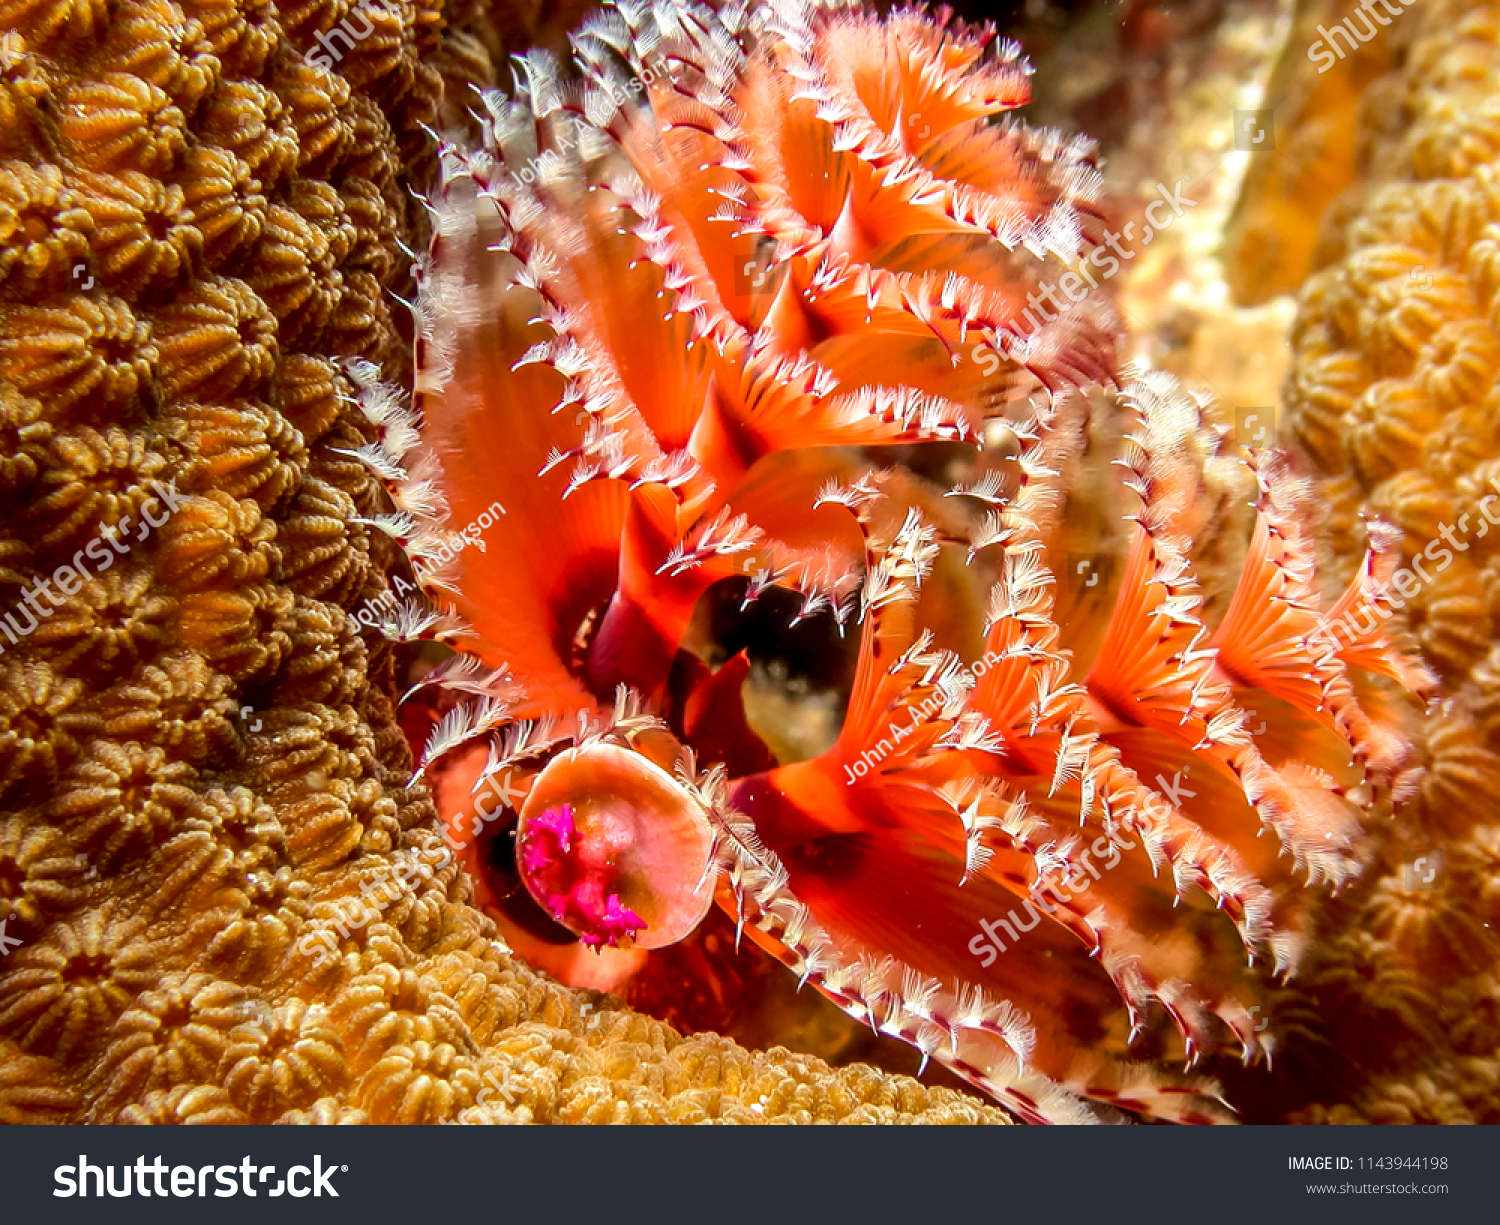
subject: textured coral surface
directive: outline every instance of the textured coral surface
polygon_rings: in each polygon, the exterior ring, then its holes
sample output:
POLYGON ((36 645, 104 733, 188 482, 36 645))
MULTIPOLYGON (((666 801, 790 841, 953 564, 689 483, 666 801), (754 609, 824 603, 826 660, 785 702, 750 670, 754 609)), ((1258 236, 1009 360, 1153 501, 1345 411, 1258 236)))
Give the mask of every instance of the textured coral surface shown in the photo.
POLYGON ((365 357, 399 379, 409 352, 392 315, 420 213, 407 194, 439 104, 440 70, 492 79, 496 23, 447 37, 438 6, 212 0, 53 3, 19 0, 0 12, 0 583, 9 630, 0 639, 0 911, 7 942, 0 968, 0 1121, 431 1122, 459 1117, 552 1121, 739 1120, 1002 1121, 1001 1114, 951 1092, 781 1052, 754 1055, 713 1036, 683 1040, 664 1025, 558 988, 511 959, 467 899, 467 883, 429 841, 434 814, 425 790, 406 787, 410 758, 380 681, 391 665, 383 647, 351 614, 384 591, 390 558, 362 521, 380 509, 378 488, 350 453, 366 442, 339 359, 365 357), (297 947, 309 924, 343 918, 350 933, 338 956, 315 966, 297 947))
POLYGON ((1377 869, 1326 918, 1323 942, 1299 1001, 1310 1031, 1293 1073, 1316 1105, 1298 1117, 1339 1121, 1414 1122, 1500 1121, 1500 916, 1495 885, 1500 873, 1500 649, 1494 645, 1500 596, 1500 541, 1485 518, 1500 469, 1500 96, 1500 10, 1488 4, 1450 3, 1415 8, 1403 75, 1390 83, 1355 208, 1324 232, 1323 247, 1340 258, 1310 278, 1301 292, 1285 426, 1320 462, 1334 516, 1334 547, 1346 547, 1359 509, 1372 510, 1405 530, 1407 555, 1437 558, 1450 542, 1453 556, 1410 599, 1413 633, 1452 694, 1426 720, 1428 772, 1411 818, 1388 831, 1377 869), (1430 875, 1436 852, 1444 856, 1437 888, 1414 887, 1417 862, 1430 875))
MULTIPOLYGON (((459 117, 438 76, 492 83, 505 39, 537 34, 526 8, 396 4, 346 49, 332 34, 353 6, 331 3, 16 0, 0 5, 0 607, 0 640, 0 1121, 244 1122, 737 1120, 1004 1121, 999 1110, 907 1079, 694 1037, 549 981, 510 957, 431 837, 435 818, 394 718, 391 650, 350 615, 383 595, 399 562, 364 521, 385 507, 377 484, 350 454, 372 439, 339 360, 359 355, 401 380, 410 350, 396 293, 426 224, 405 188, 425 185, 423 123, 459 117), (296 950, 302 935, 342 922, 349 933, 336 958, 317 965, 296 950), (100 542, 78 562, 79 586, 57 569, 100 542)), ((1335 552, 1354 567, 1362 505, 1404 527, 1412 554, 1483 496, 1500 469, 1494 398, 1500 142, 1500 9, 1423 0, 1388 137, 1371 151, 1368 198, 1318 249, 1335 262, 1305 292, 1288 423, 1328 473, 1335 552)), ((1260 1116, 1376 1122, 1495 1121, 1500 1091, 1500 949, 1496 945, 1500 773, 1495 550, 1479 540, 1416 599, 1419 641, 1456 695, 1430 715, 1420 822, 1392 830, 1373 871, 1324 918, 1299 987, 1277 1003, 1295 1020, 1275 1071, 1230 1086, 1260 1116), (1446 852, 1444 889, 1412 893, 1402 878, 1417 855, 1446 852)))

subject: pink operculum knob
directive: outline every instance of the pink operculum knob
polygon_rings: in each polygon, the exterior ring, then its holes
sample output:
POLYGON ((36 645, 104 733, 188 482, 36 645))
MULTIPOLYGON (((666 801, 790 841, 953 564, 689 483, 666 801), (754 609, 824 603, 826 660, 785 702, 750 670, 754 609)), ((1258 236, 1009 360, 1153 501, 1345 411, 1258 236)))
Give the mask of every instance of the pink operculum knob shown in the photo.
POLYGON ((632 939, 647 926, 641 917, 622 903, 618 893, 607 888, 615 874, 609 839, 579 838, 571 805, 565 804, 544 810, 526 829, 520 849, 521 868, 531 890, 552 917, 575 932, 583 944, 616 946, 621 939, 632 939))
POLYGON ((691 790, 641 753, 617 744, 592 742, 558 753, 535 779, 518 819, 516 852, 521 878, 532 897, 552 918, 590 946, 659 948, 682 939, 700 923, 713 897, 713 833, 701 802, 691 790))

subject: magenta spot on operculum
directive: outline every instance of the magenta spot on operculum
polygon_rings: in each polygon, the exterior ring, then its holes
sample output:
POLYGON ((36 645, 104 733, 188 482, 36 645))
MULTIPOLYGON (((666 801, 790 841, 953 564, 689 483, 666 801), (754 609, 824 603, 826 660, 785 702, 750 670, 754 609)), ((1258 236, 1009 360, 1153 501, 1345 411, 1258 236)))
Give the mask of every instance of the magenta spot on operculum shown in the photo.
POLYGON ((570 851, 575 829, 571 805, 564 804, 558 807, 547 809, 536 820, 534 833, 526 839, 522 851, 522 868, 529 873, 541 873, 546 869, 549 862, 570 851))
POLYGON ((578 839, 571 805, 565 804, 545 810, 528 826, 519 849, 521 866, 541 904, 557 920, 578 933, 582 944, 616 946, 621 939, 632 938, 647 926, 638 914, 622 904, 618 893, 608 888, 614 875, 607 858, 588 854, 584 840, 578 839))

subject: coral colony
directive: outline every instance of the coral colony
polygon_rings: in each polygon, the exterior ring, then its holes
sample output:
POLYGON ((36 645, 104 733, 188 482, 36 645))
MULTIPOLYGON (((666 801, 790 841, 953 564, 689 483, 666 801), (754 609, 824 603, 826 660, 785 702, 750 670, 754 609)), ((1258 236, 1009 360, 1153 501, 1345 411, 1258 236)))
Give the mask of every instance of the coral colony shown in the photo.
MULTIPOLYGON (((91 574, 107 572, 115 561, 129 552, 133 543, 143 541, 152 530, 162 528, 185 499, 177 495, 175 478, 165 487, 152 481, 155 492, 141 507, 139 529, 132 534, 132 520, 128 515, 112 526, 100 524, 100 534, 73 555, 71 562, 60 565, 51 576, 38 579, 11 610, 0 612, 0 631, 12 646, 37 629, 64 601, 51 591, 54 583, 64 598, 76 595, 91 574), (160 518, 152 514, 153 506, 164 510, 160 518), (85 554, 95 565, 84 564, 85 554), (39 603, 39 597, 46 597, 47 604, 39 603)), ((0 655, 6 650, 6 642, 0 642, 0 655)))
MULTIPOLYGON (((765 6, 605 8, 574 39, 581 85, 533 51, 515 94, 483 94, 483 138, 443 142, 430 249, 420 262, 416 393, 409 409, 356 365, 396 513, 382 521, 412 557, 425 600, 402 604, 395 631, 457 648, 427 679, 460 695, 425 747, 424 771, 476 737, 490 745, 478 792, 505 778, 487 835, 512 839, 519 875, 540 910, 586 945, 658 947, 688 934, 714 899, 752 940, 853 1015, 944 1064, 1029 1121, 1113 1118, 1117 1107, 1184 1122, 1227 1118, 1214 1084, 1189 1070, 1201 1053, 1237 1046, 1247 1062, 1272 1052, 1277 1032, 1258 1020, 1266 975, 1296 972, 1319 898, 1361 872, 1364 822, 1410 797, 1418 778, 1394 685, 1425 694, 1433 683, 1383 616, 1400 534, 1372 519, 1365 561, 1341 595, 1315 570, 1311 486, 1279 452, 1240 450, 1213 407, 1159 374, 1117 370, 1119 323, 1104 292, 1087 294, 1015 333, 1029 297, 1101 248, 1101 181, 1090 142, 995 118, 1028 100, 1028 67, 1014 46, 942 18, 789 0, 765 6), (858 637, 857 666, 837 740, 811 759, 778 761, 745 715, 743 654, 714 670, 683 647, 699 600, 729 582, 750 602, 777 587, 801 599, 798 618, 858 637), (480 548, 438 558, 433 547, 500 496, 480 548), (1344 640, 1318 631, 1327 622, 1371 628, 1344 640)), ((478 835, 454 838, 481 879, 493 863, 478 835)))
MULTIPOLYGON (((472 22, 500 21, 507 46, 546 32, 507 23, 535 5, 478 5, 465 16, 441 0, 387 3, 149 0, 24 0, 0 17, 0 648, 0 1123, 273 1124, 496 1122, 1005 1121, 1000 1109, 951 1089, 694 1034, 560 985, 510 953, 470 898, 473 886, 438 828, 390 698, 397 651, 372 631, 412 598, 408 571, 368 522, 390 508, 372 471, 350 456, 372 440, 342 363, 358 356, 399 375, 405 341, 393 317, 425 219, 406 189, 432 169, 425 132, 464 77, 495 77, 472 22), (336 50, 331 68, 308 63, 320 45, 336 50)), ((476 555, 499 491, 431 544, 434 557, 476 555)), ((513 825, 537 770, 530 760, 508 794, 503 773, 475 798, 513 825)), ((659 968, 691 942, 660 955, 616 949, 578 959, 642 956, 659 968)), ((676 920, 620 894, 658 932, 676 920)), ((79 1189, 100 1194, 99 1168, 79 1165, 79 1189)))
POLYGON ((498 52, 558 45, 587 6, 371 0, 20 0, 0 36, 0 1122, 139 1123, 1000 1121, 1004 1118, 1223 1117, 1210 1076, 1243 1118, 1303 1122, 1494 1122, 1500 1115, 1500 648, 1500 391, 1500 5, 1480 0, 1380 1, 1250 40, 1246 6, 1124 5, 1124 22, 1070 21, 1063 45, 1129 137, 1106 198, 1089 144, 1015 123, 1027 70, 1003 43, 937 18, 793 5, 606 7, 579 30, 568 64, 498 52), (1291 365, 1237 410, 1120 363, 1117 345, 1165 351, 1236 388, 1257 356, 1291 365), (1196 149, 1231 140, 1316 161, 1316 181, 1252 152, 1247 176, 1180 179, 1196 149), (1277 109, 1229 110, 1273 53, 1293 78, 1277 109), (971 1079, 969 1094, 866 1067, 925 1054, 971 1079), (1443 687, 1425 712, 1401 690, 1431 684, 1401 650, 1406 626, 1443 687), (1110 304, 1124 293, 1167 333, 1125 338, 1110 304), (401 314, 414 249, 423 252, 416 333, 401 314), (417 367, 416 404, 377 390, 417 367))

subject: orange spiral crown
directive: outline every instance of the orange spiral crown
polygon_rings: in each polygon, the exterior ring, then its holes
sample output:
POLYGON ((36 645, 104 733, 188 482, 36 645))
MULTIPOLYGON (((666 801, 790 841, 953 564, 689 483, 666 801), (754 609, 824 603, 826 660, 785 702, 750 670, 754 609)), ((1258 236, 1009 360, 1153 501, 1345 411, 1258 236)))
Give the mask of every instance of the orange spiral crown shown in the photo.
MULTIPOLYGON (((393 637, 441 639, 461 651, 426 679, 464 696, 432 733, 423 769, 474 737, 490 742, 477 787, 504 782, 491 833, 516 828, 524 884, 552 918, 588 944, 659 944, 695 923, 700 880, 751 937, 847 1011, 944 1063, 1030 1120, 1084 1120, 1117 1106, 1184 1121, 1223 1117, 1214 1085, 1175 1068, 1235 1038, 1247 1059, 1272 1048, 1258 975, 1296 970, 1319 885, 1341 886, 1361 869, 1365 813, 1403 800, 1416 783, 1400 707, 1378 675, 1423 692, 1433 683, 1392 632, 1383 585, 1397 558, 1391 531, 1373 523, 1367 563, 1335 601, 1316 574, 1311 489, 1282 454, 1241 452, 1207 406, 1158 373, 1115 378, 1119 324, 1102 285, 1059 312, 1037 307, 1038 289, 1077 273, 1101 240, 1100 177, 1089 142, 1027 127, 1007 114, 1028 99, 1028 68, 1013 45, 939 17, 786 0, 768 5, 613 5, 575 37, 576 80, 533 51, 512 95, 484 94, 481 138, 443 142, 431 247, 419 268, 415 399, 409 410, 359 366, 363 404, 378 436, 361 452, 392 493, 380 525, 405 546, 426 599, 390 614, 393 637), (742 655, 714 671, 684 648, 696 608, 713 586, 745 577, 747 602, 775 586, 801 596, 800 614, 858 633, 857 665, 838 739, 809 761, 777 761, 744 713, 742 655), (642 833, 618 860, 605 843, 628 828, 642 833)), ((462 838, 481 883, 490 863, 471 829, 462 838)))

